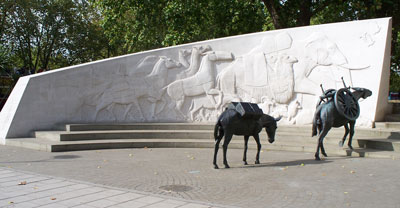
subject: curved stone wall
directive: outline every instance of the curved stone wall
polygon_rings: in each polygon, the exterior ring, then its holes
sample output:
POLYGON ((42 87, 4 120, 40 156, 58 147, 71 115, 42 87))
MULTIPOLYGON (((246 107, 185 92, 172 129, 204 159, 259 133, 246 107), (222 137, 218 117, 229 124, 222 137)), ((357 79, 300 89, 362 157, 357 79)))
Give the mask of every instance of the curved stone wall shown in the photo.
POLYGON ((338 89, 343 87, 342 76, 347 86, 362 87, 370 89, 373 93, 371 97, 360 102, 361 115, 357 122, 361 126, 372 126, 373 122, 382 120, 386 110, 389 81, 391 26, 391 18, 376 19, 303 27, 250 34, 194 43, 133 54, 60 69, 21 78, 17 84, 0 115, 0 139, 25 137, 35 130, 58 129, 60 124, 71 123, 152 122, 213 122, 230 101, 244 101, 258 103, 265 113, 275 116, 282 116, 281 124, 310 124, 321 92, 320 84, 326 89, 338 89))

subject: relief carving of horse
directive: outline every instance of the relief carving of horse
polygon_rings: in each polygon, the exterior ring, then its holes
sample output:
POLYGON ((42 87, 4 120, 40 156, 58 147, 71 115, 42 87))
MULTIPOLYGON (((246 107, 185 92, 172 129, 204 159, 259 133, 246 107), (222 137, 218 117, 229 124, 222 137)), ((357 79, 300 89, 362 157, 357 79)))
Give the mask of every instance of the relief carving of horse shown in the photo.
POLYGON ((153 117, 162 111, 166 103, 166 101, 161 90, 167 83, 166 77, 167 77, 169 69, 180 67, 182 65, 176 61, 166 57, 161 56, 155 64, 151 73, 144 77, 122 76, 118 79, 113 81, 111 88, 104 91, 101 95, 99 103, 96 107, 96 111, 95 118, 97 119, 99 112, 106 109, 112 116, 115 121, 118 117, 113 112, 115 105, 118 104, 127 105, 122 117, 126 120, 128 114, 131 110, 133 105, 137 108, 141 117, 140 120, 146 120, 139 104, 139 98, 145 97, 148 101, 152 103, 151 114, 153 117), (160 110, 156 110, 157 101, 161 103, 160 110))
POLYGON ((214 62, 219 61, 223 61, 232 60, 233 58, 232 54, 228 52, 218 51, 211 51, 206 53, 201 62, 199 70, 197 73, 190 77, 174 81, 165 87, 167 93, 175 103, 176 109, 183 114, 181 111, 183 105, 186 97, 196 96, 206 94, 210 101, 215 105, 217 104, 212 96, 219 94, 219 91, 215 89, 215 71, 214 62))

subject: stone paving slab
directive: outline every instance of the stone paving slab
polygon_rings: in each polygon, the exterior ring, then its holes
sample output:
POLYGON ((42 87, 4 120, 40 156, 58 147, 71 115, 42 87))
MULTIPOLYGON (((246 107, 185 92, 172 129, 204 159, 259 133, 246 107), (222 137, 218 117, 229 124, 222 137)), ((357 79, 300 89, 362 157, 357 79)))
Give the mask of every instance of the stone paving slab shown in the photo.
MULTIPOLYGON (((328 157, 321 161, 315 161, 313 153, 277 151, 266 151, 267 145, 264 145, 260 157, 261 164, 254 165, 255 150, 249 150, 247 154, 249 165, 242 165, 243 149, 228 149, 228 160, 232 168, 224 169, 222 163, 222 149, 219 153, 218 163, 222 169, 216 170, 212 168, 213 149, 196 149, 152 148, 85 151, 50 153, 0 145, 0 178, 10 178, 11 183, 4 187, 0 186, 0 200, 28 196, 36 198, 21 202, 23 208, 39 204, 50 207, 57 202, 57 207, 66 207, 68 200, 75 199, 75 207, 135 207, 140 206, 157 207, 186 207, 228 206, 252 208, 263 207, 313 208, 322 207, 385 208, 400 207, 400 163, 398 158, 380 159, 339 156, 328 157), (24 180, 24 175, 28 176, 26 185, 16 185, 24 180), (35 180, 40 177, 48 177, 47 180, 35 180), (105 195, 99 199, 96 194, 105 195), (30 183, 29 179, 35 179, 34 183, 30 183), (114 191, 123 191, 113 195, 114 191), (57 200, 50 200, 53 196, 57 200), (157 201, 161 197, 164 201, 157 201), (76 196, 75 191, 81 194, 76 196)), ((7 207, 10 200, 5 200, 7 207)))
POLYGON ((50 176, 45 176, 34 173, 12 169, 7 167, 0 167, 0 177, 4 179, 10 179, 7 181, 4 180, 0 182, 0 207, 19 207, 23 208, 34 207, 64 208, 71 207, 82 207, 93 208, 114 207, 119 208, 125 207, 133 208, 137 207, 150 208, 181 208, 185 207, 190 208, 209 208, 226 207, 208 203, 198 202, 156 195, 149 193, 121 189, 88 183, 80 181, 57 178, 50 176), (58 185, 52 187, 48 185, 58 185))

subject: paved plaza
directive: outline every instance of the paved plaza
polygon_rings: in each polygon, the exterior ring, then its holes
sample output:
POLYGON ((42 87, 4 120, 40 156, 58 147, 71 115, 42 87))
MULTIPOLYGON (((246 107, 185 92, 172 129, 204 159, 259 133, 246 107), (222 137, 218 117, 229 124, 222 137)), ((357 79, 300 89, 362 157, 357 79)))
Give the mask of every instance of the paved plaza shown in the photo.
POLYGON ((400 164, 398 159, 380 159, 333 156, 315 162, 313 154, 304 152, 262 151, 260 157, 261 164, 254 165, 255 150, 248 150, 248 166, 244 166, 241 161, 243 152, 239 149, 228 149, 229 170, 222 167, 222 150, 218 156, 220 170, 212 169, 213 149, 171 149, 167 148, 153 149, 149 148, 85 151, 51 153, 6 146, 0 146, 0 206, 7 207, 175 207, 308 207, 400 207, 400 164))

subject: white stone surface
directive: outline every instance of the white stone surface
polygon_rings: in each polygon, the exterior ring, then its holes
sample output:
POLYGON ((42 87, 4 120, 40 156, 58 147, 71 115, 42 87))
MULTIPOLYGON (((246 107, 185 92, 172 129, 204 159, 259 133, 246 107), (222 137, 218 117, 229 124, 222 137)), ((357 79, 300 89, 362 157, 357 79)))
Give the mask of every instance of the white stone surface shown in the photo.
POLYGON ((388 108, 387 98, 389 85, 390 61, 391 18, 376 19, 312 26, 256 33, 213 40, 148 51, 64 68, 21 78, 0 114, 0 139, 3 144, 6 138, 25 137, 35 130, 48 130, 60 128, 61 124, 72 123, 119 122, 214 122, 227 103, 234 101, 249 101, 258 103, 265 113, 275 116, 283 116, 280 124, 304 124, 311 123, 316 104, 321 94, 320 83, 326 89, 338 89, 343 87, 342 76, 348 86, 369 88, 374 94, 360 103, 361 115, 357 122, 364 126, 371 126, 373 122, 382 120, 388 108))

